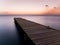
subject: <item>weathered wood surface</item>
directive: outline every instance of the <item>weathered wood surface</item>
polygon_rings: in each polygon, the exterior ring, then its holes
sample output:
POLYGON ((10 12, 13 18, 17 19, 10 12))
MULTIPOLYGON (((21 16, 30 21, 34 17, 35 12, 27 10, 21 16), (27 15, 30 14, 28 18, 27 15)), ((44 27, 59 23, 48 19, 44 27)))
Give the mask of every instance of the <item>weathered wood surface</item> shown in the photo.
POLYGON ((60 45, 60 31, 50 28, 49 28, 46 26, 32 22, 21 18, 15 18, 15 20, 20 26, 23 30, 33 42, 37 45, 60 45))

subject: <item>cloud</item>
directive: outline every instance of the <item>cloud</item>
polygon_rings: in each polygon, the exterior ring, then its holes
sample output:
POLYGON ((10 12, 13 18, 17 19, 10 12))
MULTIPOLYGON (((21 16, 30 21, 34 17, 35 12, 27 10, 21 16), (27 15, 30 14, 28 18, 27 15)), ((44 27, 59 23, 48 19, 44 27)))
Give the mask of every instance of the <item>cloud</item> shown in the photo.
POLYGON ((50 9, 50 7, 48 10, 44 10, 47 12, 44 13, 49 14, 60 14, 60 6, 56 6, 58 7, 54 7, 50 9))

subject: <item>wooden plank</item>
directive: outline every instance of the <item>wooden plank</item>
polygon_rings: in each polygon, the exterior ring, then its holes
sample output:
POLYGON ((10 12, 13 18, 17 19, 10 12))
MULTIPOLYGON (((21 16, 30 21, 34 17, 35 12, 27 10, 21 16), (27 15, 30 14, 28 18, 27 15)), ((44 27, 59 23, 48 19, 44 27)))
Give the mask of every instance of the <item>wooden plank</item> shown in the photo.
POLYGON ((36 45, 52 45, 52 44, 56 45, 57 43, 60 44, 59 41, 60 43, 60 31, 54 29, 40 24, 33 22, 20 18, 16 18, 14 19, 23 30, 27 35, 34 43, 36 45))

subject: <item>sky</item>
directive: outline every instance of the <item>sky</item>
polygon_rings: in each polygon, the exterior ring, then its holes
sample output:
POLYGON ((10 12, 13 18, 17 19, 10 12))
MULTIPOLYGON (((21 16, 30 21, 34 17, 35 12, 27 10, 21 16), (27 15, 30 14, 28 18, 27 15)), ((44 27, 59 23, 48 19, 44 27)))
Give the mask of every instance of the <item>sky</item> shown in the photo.
POLYGON ((49 13, 55 14, 60 14, 60 5, 59 7, 60 3, 60 0, 0 0, 0 14, 51 14, 49 13), (53 12, 54 13, 52 13, 52 12, 53 12))

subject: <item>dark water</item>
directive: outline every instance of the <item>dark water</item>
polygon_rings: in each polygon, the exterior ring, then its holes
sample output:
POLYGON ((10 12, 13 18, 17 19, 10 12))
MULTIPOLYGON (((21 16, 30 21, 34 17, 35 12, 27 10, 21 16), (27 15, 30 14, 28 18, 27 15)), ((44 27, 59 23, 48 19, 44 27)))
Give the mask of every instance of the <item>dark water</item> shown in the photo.
POLYGON ((15 26, 14 21, 12 17, 13 16, 0 16, 0 45, 19 45, 20 44, 18 35, 17 30, 15 26))
POLYGON ((48 26, 49 26, 56 29, 60 30, 60 16, 0 16, 0 45, 20 45, 18 33, 14 23, 14 19, 13 21, 14 17, 16 17, 23 18, 34 22, 48 26))

